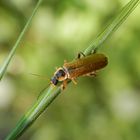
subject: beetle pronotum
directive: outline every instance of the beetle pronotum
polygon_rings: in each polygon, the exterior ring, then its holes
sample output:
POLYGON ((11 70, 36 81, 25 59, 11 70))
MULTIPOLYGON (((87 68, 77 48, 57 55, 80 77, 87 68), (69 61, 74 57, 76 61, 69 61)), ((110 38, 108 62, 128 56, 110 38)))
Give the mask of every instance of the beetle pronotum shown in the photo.
POLYGON ((64 89, 65 88, 68 81, 68 80, 72 80, 76 85, 76 83, 75 79, 80 76, 94 76, 96 75, 96 71, 101 69, 105 67, 107 65, 108 61, 107 57, 103 54, 99 53, 96 53, 89 55, 81 58, 79 54, 78 57, 79 55, 78 59, 76 59, 70 62, 65 62, 63 66, 58 68, 54 74, 54 75, 51 79, 51 84, 52 84, 56 86, 59 82, 62 82, 62 89, 64 89))

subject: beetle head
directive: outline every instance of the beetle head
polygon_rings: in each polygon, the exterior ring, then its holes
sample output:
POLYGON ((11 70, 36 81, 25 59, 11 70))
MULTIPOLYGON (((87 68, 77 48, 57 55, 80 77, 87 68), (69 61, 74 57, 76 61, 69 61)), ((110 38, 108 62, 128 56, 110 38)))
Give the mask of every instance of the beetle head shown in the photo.
POLYGON ((55 72, 53 77, 51 79, 51 83, 55 85, 58 85, 56 84, 60 81, 65 81, 63 80, 67 79, 67 75, 64 68, 60 67, 61 68, 58 68, 56 72, 55 72))
POLYGON ((57 85, 58 81, 54 75, 51 79, 51 83, 54 85, 57 85))

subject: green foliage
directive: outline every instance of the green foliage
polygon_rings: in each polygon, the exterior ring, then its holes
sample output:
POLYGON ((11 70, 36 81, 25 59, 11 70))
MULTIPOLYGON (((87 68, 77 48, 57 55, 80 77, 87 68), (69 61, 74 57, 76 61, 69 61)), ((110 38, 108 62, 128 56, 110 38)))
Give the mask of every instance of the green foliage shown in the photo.
POLYGON ((107 26, 105 30, 100 34, 98 36, 85 51, 85 54, 90 54, 93 49, 95 49, 95 51, 100 48, 98 47, 102 45, 102 44, 108 37, 109 36, 123 23, 130 14, 135 8, 138 5, 139 1, 140 0, 131 0, 126 6, 125 5, 123 9, 122 7, 122 10, 118 15, 112 22, 109 26, 107 26))
POLYGON ((18 37, 17 41, 16 42, 12 48, 12 49, 4 62, 0 69, 0 81, 6 72, 8 66, 11 60, 15 54, 16 50, 18 47, 21 41, 21 40, 23 37, 29 26, 31 22, 33 17, 38 9, 42 1, 43 0, 38 0, 38 2, 32 13, 30 18, 28 20, 25 26, 18 37))

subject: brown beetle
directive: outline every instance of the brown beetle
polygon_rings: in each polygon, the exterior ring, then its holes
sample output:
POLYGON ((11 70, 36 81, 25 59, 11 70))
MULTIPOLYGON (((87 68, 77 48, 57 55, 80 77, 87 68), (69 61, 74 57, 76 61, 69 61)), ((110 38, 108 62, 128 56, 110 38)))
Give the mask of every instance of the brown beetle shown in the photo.
POLYGON ((65 62, 63 66, 57 69, 54 75, 51 79, 51 83, 56 86, 59 82, 62 82, 62 89, 64 89, 66 87, 68 80, 72 80, 76 85, 76 83, 75 79, 80 76, 94 76, 96 75, 96 71, 101 69, 105 67, 108 63, 108 59, 107 58, 104 54, 99 53, 96 53, 89 55, 81 58, 79 54, 78 57, 78 59, 76 59, 71 62, 65 62))

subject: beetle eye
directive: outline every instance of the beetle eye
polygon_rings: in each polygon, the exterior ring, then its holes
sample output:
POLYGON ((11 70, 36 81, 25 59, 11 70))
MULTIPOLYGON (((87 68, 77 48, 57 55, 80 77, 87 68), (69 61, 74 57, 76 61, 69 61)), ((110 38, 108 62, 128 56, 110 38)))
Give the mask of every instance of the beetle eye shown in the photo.
POLYGON ((65 72, 63 70, 59 70, 56 74, 56 77, 59 78, 63 76, 65 76, 65 72))
POLYGON ((58 81, 56 78, 57 77, 53 77, 52 76, 51 81, 54 85, 57 85, 58 81))

